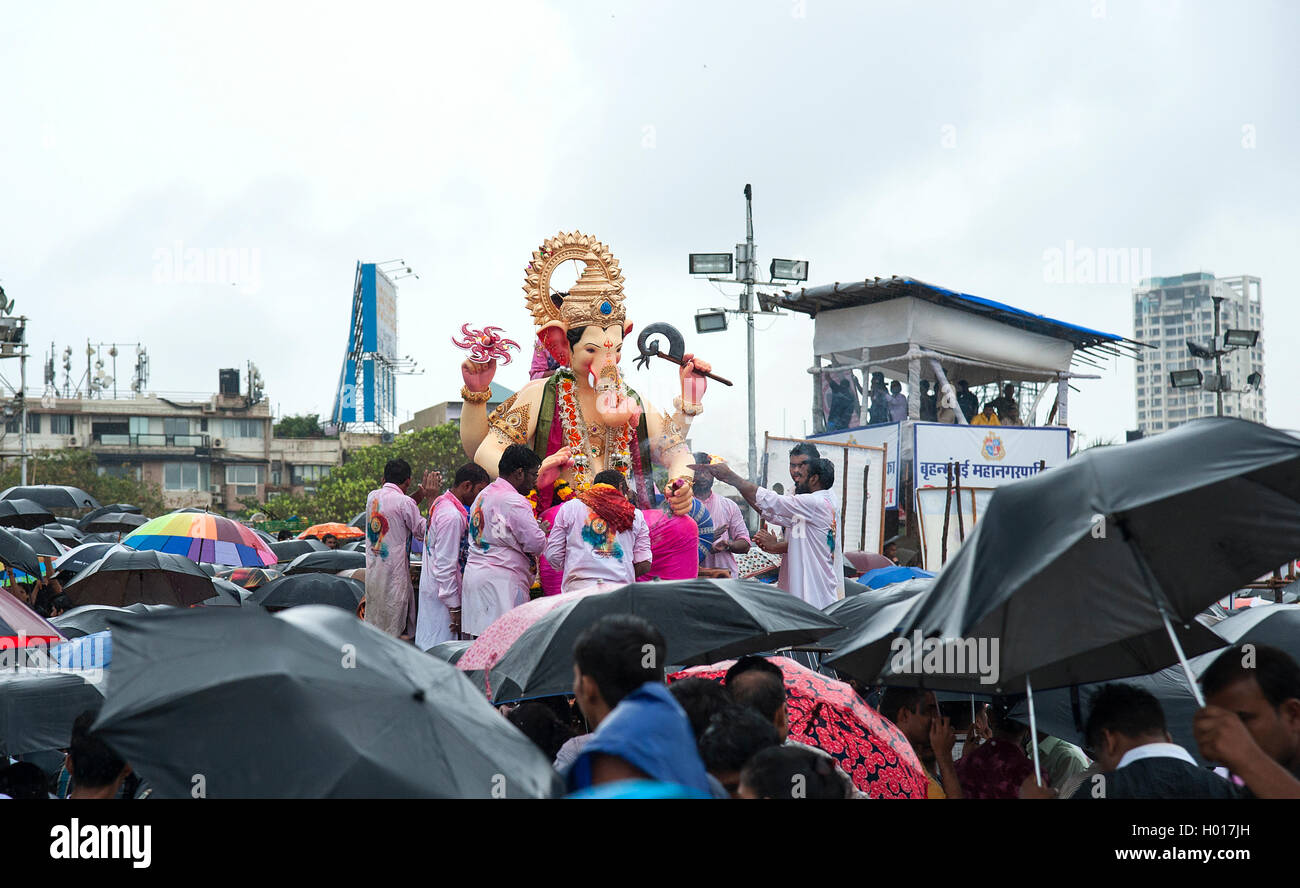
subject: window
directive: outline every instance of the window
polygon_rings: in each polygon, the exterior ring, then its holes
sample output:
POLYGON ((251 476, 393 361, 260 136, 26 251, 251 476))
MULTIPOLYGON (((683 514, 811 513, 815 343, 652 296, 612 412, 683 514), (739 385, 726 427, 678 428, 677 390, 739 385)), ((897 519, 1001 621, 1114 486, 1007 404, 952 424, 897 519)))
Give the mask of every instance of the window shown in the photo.
POLYGON ((263 467, 259 465, 228 465, 226 469, 226 484, 235 486, 235 496, 254 496, 258 494, 257 486, 263 482, 263 467))
POLYGON ((294 465, 292 469, 292 485, 296 486, 301 485, 314 486, 330 475, 330 466, 310 465, 294 465))
POLYGON ((120 463, 118 464, 102 464, 97 467, 97 475, 125 479, 127 478, 140 481, 142 475, 140 466, 127 463, 120 463))
POLYGON ((13 415, 5 418, 5 434, 11 433, 16 434, 20 433, 21 423, 21 415, 17 413, 13 415))
POLYGON ((188 418, 165 418, 163 421, 163 434, 170 436, 188 436, 191 432, 191 420, 188 418))
POLYGON ((253 438, 260 439, 264 437, 263 428, 263 421, 254 419, 224 419, 224 435, 229 438, 253 438))
POLYGON ((164 490, 204 490, 208 487, 209 469, 208 465, 195 462, 170 462, 164 464, 164 490))
POLYGON ((69 435, 73 434, 73 416, 69 415, 50 414, 50 434, 61 435, 69 435))
POLYGON ((27 418, 27 430, 29 434, 40 434, 42 425, 42 415, 37 413, 28 413, 27 418))

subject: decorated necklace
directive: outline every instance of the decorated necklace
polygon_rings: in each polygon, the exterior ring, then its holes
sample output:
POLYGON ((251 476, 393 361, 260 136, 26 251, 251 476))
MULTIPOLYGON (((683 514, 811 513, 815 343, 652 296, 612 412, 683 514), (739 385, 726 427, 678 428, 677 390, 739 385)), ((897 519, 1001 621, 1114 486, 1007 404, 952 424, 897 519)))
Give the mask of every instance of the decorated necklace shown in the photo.
POLYGON ((593 439, 590 433, 591 426, 585 419, 578 394, 576 377, 570 368, 558 370, 558 383, 559 407, 565 444, 572 450, 575 467, 575 487, 582 490, 590 485, 594 461, 603 456, 605 467, 617 469, 626 476, 632 467, 630 448, 630 428, 627 423, 618 428, 604 427, 604 433, 593 439))

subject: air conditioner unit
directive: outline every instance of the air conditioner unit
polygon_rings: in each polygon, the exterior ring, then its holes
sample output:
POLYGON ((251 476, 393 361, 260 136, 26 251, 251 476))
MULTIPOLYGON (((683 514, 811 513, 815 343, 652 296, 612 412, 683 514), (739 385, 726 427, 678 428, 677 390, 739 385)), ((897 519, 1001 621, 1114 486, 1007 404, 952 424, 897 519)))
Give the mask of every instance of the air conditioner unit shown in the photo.
POLYGON ((78 446, 78 441, 77 437, 73 436, 69 436, 67 439, 67 446, 72 447, 78 446))
POLYGON ((215 495, 221 495, 223 489, 221 485, 210 485, 210 494, 215 495))
POLYGON ((212 442, 212 446, 217 448, 221 448, 225 445, 223 439, 219 438, 215 438, 212 442))

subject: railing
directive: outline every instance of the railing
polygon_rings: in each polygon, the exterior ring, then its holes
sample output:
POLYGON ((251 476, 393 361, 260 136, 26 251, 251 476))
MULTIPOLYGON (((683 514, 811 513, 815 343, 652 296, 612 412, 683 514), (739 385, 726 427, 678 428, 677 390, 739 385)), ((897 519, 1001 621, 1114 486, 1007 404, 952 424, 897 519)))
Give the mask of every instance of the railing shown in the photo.
POLYGON ((105 446, 164 447, 178 447, 199 448, 208 446, 209 435, 123 434, 114 434, 100 433, 93 436, 95 443, 105 446))

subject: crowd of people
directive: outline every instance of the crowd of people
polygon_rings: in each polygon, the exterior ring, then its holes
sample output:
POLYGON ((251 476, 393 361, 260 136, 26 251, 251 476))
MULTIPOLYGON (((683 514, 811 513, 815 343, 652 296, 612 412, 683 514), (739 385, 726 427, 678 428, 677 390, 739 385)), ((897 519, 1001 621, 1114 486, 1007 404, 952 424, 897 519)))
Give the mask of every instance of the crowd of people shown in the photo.
MULTIPOLYGON (((921 379, 919 383, 919 406, 917 415, 911 418, 926 422, 954 424, 959 423, 958 413, 968 425, 1018 426, 1023 424, 1017 390, 1013 383, 1004 384, 996 397, 981 404, 965 379, 958 379, 954 385, 941 386, 937 380, 921 379)), ((862 406, 866 407, 866 426, 909 420, 909 398, 900 379, 887 382, 883 372, 873 372, 862 406)), ((830 373, 827 381, 829 398, 826 406, 825 423, 827 431, 850 428, 860 409, 861 385, 850 371, 840 374, 830 373)))

